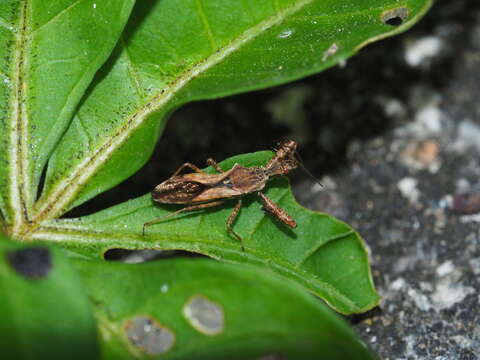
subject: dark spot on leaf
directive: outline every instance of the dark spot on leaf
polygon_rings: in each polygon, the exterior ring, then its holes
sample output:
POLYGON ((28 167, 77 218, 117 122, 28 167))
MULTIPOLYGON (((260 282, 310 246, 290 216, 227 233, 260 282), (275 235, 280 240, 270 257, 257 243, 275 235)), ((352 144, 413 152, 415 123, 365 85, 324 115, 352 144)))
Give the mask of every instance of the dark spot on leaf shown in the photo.
POLYGON ((403 24, 408 17, 409 16, 409 12, 408 8, 404 7, 400 7, 398 8, 384 11, 381 15, 381 19, 383 23, 393 26, 398 26, 403 24))
POLYGON ((137 348, 150 355, 159 355, 168 352, 174 344, 175 340, 175 334, 168 328, 159 324, 152 318, 148 316, 138 316, 128 321, 125 327, 126 334, 131 343, 137 348))
POLYGON ((25 249, 8 252, 6 256, 8 262, 17 273, 29 279, 38 279, 46 276, 50 272, 52 265, 51 253, 47 248, 41 247, 31 247, 25 249))

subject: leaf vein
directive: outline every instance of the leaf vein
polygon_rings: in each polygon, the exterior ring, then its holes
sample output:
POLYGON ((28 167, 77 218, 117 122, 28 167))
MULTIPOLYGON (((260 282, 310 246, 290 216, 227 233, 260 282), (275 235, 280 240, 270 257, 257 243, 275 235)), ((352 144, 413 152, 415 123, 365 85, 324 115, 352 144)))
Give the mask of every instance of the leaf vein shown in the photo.
POLYGON ((41 25, 31 32, 30 35, 31 36, 38 32, 39 30, 52 23, 56 21, 66 13, 83 1, 84 0, 78 0, 73 3, 48 20, 47 22, 41 25))
POLYGON ((145 97, 145 93, 142 89, 138 75, 134 67, 134 65, 129 52, 123 37, 123 35, 122 35, 120 40, 126 56, 128 73, 130 78, 131 78, 137 93, 140 98, 144 98, 145 97))
MULTIPOLYGON (((214 241, 210 238, 209 241, 199 241, 195 238, 187 239, 182 235, 178 240, 163 236, 163 240, 154 243, 145 239, 140 240, 138 235, 116 232, 96 231, 89 228, 85 228, 81 223, 79 226, 71 226, 57 222, 55 226, 49 225, 40 227, 34 235, 34 239, 76 244, 80 243, 93 244, 98 246, 101 242, 105 243, 107 239, 115 239, 123 248, 138 249, 146 248, 151 249, 173 250, 178 249, 202 253, 207 255, 222 252, 225 256, 230 252, 242 254, 247 262, 258 264, 260 263, 271 267, 285 276, 294 278, 304 284, 308 284, 307 288, 311 291, 318 292, 318 289, 322 289, 328 295, 341 301, 346 305, 360 311, 358 304, 332 285, 323 281, 304 270, 297 268, 290 263, 285 262, 278 259, 272 262, 267 254, 260 251, 254 251, 250 248, 248 252, 242 252, 234 242, 214 241)), ((117 246, 110 242, 108 246, 109 248, 117 246)), ((226 256, 223 261, 229 261, 226 256)), ((161 238, 155 237, 158 241, 161 238)))
POLYGON ((201 0, 195 0, 197 10, 202 22, 209 40, 212 50, 216 50, 217 47, 216 42, 213 35, 212 30, 205 12, 202 5, 201 0))
MULTIPOLYGON (((182 58, 179 53, 176 47, 171 44, 168 40, 168 38, 163 35, 162 32, 155 33, 169 49, 171 49, 172 52, 176 60, 178 61, 182 58)), ((152 65, 156 65, 158 64, 154 64, 152 65)))
POLYGON ((306 251, 305 256, 300 259, 296 265, 298 267, 299 267, 304 264, 307 260, 317 252, 320 248, 333 241, 342 239, 347 237, 354 233, 354 232, 355 231, 351 230, 344 233, 337 235, 331 237, 324 240, 318 240, 310 249, 306 251))
POLYGON ((79 127, 87 140, 87 149, 91 149, 93 142, 91 137, 86 128, 80 113, 77 113, 75 117, 79 120, 78 121, 79 127))

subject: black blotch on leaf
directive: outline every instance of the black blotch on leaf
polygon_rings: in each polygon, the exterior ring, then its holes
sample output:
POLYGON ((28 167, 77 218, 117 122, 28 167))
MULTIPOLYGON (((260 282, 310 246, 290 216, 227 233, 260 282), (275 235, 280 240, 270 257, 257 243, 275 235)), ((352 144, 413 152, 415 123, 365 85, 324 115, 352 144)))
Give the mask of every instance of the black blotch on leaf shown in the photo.
POLYGON ((29 248, 13 251, 7 253, 7 260, 11 267, 19 274, 25 277, 25 278, 34 280, 42 278, 48 275, 52 266, 52 260, 50 251, 46 248, 42 247, 31 247, 29 248))
POLYGON ((392 17, 386 20, 385 21, 386 24, 393 26, 398 26, 402 24, 403 22, 403 20, 398 16, 394 17, 392 17))
POLYGON ((393 26, 397 26, 402 25, 407 18, 408 18, 409 12, 408 8, 404 7, 400 7, 395 9, 385 11, 381 14, 381 18, 382 22, 388 25, 393 26))

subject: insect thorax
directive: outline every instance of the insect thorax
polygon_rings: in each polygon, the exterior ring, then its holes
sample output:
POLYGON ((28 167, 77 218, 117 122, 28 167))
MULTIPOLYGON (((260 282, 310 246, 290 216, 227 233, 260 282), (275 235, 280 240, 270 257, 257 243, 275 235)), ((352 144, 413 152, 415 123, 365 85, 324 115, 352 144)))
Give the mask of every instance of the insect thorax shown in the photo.
POLYGON ((229 179, 232 184, 232 188, 239 191, 243 193, 249 193, 261 190, 264 188, 267 178, 263 169, 258 167, 247 168, 237 164, 231 171, 229 175, 229 179))

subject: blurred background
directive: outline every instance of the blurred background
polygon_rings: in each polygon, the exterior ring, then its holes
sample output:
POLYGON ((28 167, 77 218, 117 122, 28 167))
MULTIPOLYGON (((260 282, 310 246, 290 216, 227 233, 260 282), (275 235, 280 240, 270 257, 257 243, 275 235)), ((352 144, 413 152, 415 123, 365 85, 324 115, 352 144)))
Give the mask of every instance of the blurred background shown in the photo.
POLYGON ((383 298, 381 306, 371 312, 350 319, 363 338, 382 359, 480 359, 480 316, 478 291, 480 287, 480 78, 480 1, 438 1, 419 24, 405 34, 370 45, 345 63, 312 77, 272 89, 211 101, 190 104, 173 113, 151 161, 137 174, 116 188, 71 212, 70 216, 82 215, 149 192, 187 160, 203 167, 206 158, 212 157, 219 161, 233 155, 272 148, 280 139, 298 140, 304 164, 326 186, 322 189, 302 171, 297 171, 291 180, 297 198, 304 206, 329 213, 345 221, 358 230, 369 246, 375 282, 383 298))

